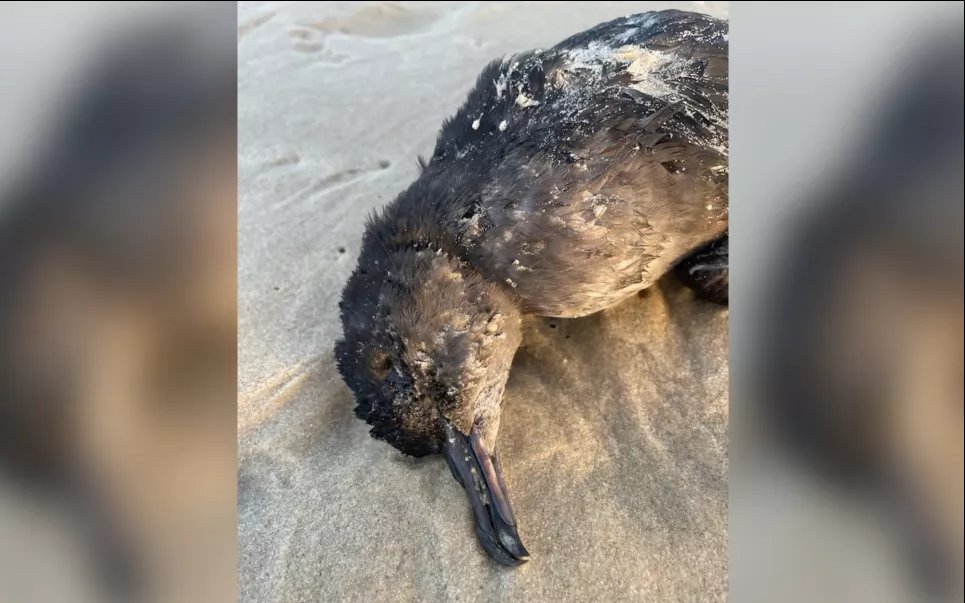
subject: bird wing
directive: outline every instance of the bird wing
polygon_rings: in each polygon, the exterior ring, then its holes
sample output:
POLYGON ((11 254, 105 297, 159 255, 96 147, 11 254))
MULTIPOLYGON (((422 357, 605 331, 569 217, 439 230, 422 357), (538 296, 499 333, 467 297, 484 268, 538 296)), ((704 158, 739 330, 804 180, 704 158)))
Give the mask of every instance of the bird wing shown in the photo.
POLYGON ((534 311, 560 315, 586 313, 612 304, 659 277, 677 257, 727 228, 727 23, 707 16, 672 10, 627 17, 606 23, 571 38, 550 49, 530 51, 492 63, 483 72, 462 109, 444 125, 427 170, 445 174, 439 203, 451 205, 452 212, 443 211, 470 255, 494 277, 513 286, 534 311))

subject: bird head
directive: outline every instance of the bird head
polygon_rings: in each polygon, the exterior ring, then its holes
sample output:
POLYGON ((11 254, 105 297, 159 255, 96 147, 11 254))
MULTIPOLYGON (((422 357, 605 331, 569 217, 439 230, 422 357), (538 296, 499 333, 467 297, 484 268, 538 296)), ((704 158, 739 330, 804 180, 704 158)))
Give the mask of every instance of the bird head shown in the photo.
POLYGON ((344 291, 340 306, 344 336, 335 346, 339 370, 357 398, 356 414, 371 425, 371 434, 413 457, 442 452, 454 476, 466 490, 474 513, 477 534, 485 549, 497 561, 511 566, 523 562, 528 554, 520 541, 495 450, 503 392, 515 352, 521 340, 521 312, 512 295, 451 255, 429 247, 404 247, 391 251, 382 246, 365 250, 344 291))

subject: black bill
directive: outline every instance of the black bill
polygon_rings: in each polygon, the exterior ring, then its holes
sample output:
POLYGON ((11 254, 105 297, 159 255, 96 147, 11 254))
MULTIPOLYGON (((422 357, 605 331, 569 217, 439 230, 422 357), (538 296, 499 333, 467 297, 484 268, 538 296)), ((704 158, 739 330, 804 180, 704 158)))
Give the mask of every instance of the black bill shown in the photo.
POLYGON ((473 511, 476 532, 482 546, 495 561, 503 565, 512 566, 520 565, 528 560, 529 554, 523 545, 517 532, 515 519, 506 490, 497 456, 486 449, 478 431, 474 426, 468 437, 461 433, 447 421, 443 421, 446 434, 443 452, 452 473, 466 491, 473 511))

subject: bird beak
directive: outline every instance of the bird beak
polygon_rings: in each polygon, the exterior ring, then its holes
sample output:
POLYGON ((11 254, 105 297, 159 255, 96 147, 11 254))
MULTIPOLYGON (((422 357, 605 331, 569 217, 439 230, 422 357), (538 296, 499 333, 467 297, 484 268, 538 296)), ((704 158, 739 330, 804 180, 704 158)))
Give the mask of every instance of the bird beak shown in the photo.
POLYGON ((473 511, 476 532, 480 542, 489 555, 498 563, 509 566, 516 566, 528 561, 529 554, 523 545, 517 532, 515 518, 509 501, 497 456, 486 449, 478 429, 474 425, 467 437, 446 420, 444 420, 445 439, 442 450, 453 475, 466 491, 473 511))

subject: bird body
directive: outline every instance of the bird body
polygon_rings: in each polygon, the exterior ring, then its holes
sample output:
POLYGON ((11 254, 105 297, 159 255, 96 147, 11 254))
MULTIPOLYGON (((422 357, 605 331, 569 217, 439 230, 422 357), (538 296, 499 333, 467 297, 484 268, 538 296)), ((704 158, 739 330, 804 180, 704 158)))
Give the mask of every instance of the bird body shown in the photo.
POLYGON ((358 399, 357 414, 372 425, 372 434, 413 456, 444 452, 454 475, 469 493, 480 541, 493 558, 504 564, 520 564, 527 556, 518 536, 494 451, 503 391, 521 335, 520 318, 527 313, 574 318, 603 310, 651 284, 697 249, 702 251, 700 271, 726 257, 726 245, 706 246, 727 236, 727 23, 701 14, 663 11, 630 16, 600 25, 548 49, 521 53, 486 66, 463 107, 442 126, 433 156, 422 164, 419 178, 368 223, 357 267, 347 283, 340 306, 345 337, 335 346, 340 371, 358 399))
POLYGON ((446 245, 490 281, 508 285, 526 312, 549 316, 576 317, 599 311, 652 284, 689 250, 721 234, 727 227, 727 24, 704 15, 667 11, 626 17, 579 34, 550 49, 526 52, 488 65, 460 111, 443 126, 435 151, 418 179, 374 224, 387 245, 446 245))

